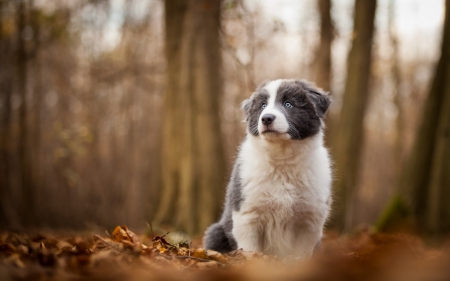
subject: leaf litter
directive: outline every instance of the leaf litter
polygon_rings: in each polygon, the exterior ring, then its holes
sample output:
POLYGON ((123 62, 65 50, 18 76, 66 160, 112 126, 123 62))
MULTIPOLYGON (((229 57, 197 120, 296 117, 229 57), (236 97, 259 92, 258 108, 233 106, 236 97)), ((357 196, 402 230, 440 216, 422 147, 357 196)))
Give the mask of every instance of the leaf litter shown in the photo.
POLYGON ((450 251, 445 247, 438 250, 425 247, 418 237, 401 234, 382 234, 363 231, 353 235, 325 239, 317 253, 312 258, 303 260, 293 257, 283 259, 273 256, 239 250, 224 254, 215 251, 192 247, 187 241, 173 242, 166 235, 150 237, 139 236, 125 226, 117 226, 112 232, 105 235, 55 237, 51 235, 35 235, 11 232, 0 232, 0 280, 122 280, 302 280, 450 280, 450 251))

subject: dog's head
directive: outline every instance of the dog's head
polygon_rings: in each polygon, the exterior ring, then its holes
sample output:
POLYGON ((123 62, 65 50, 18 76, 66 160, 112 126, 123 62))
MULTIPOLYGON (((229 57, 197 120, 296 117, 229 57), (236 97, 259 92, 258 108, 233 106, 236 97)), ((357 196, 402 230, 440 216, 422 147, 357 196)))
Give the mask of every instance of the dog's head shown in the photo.
POLYGON ((272 139, 276 138, 300 140, 315 135, 321 130, 322 120, 331 102, 329 95, 311 83, 301 80, 284 80, 280 79, 261 84, 252 95, 251 97, 243 102, 242 107, 246 115, 247 127, 248 133, 257 136, 261 136, 267 139, 272 139))

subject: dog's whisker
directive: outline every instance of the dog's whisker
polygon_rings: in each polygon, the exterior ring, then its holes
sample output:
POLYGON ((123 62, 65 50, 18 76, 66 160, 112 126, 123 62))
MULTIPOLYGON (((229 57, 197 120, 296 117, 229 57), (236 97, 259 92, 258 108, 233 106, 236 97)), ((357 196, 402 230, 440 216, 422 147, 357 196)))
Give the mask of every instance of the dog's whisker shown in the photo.
POLYGON ((288 132, 292 134, 294 137, 295 138, 301 139, 300 133, 299 132, 292 123, 288 122, 289 127, 288 132))
POLYGON ((254 135, 258 133, 258 129, 257 126, 258 128, 257 124, 253 126, 252 127, 251 126, 249 130, 250 132, 250 133, 254 134, 254 135))

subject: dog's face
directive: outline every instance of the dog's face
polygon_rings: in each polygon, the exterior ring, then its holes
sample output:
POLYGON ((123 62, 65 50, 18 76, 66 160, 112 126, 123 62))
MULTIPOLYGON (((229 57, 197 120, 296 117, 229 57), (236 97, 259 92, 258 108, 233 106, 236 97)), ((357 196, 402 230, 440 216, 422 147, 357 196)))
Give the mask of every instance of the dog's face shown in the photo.
POLYGON ((322 124, 321 119, 323 119, 331 101, 330 97, 320 89, 305 81, 299 80, 281 80, 281 79, 264 83, 259 86, 249 99, 243 102, 242 106, 246 116, 248 133, 256 136, 260 136, 267 139, 272 139, 276 138, 300 140, 316 134, 320 131, 322 124))

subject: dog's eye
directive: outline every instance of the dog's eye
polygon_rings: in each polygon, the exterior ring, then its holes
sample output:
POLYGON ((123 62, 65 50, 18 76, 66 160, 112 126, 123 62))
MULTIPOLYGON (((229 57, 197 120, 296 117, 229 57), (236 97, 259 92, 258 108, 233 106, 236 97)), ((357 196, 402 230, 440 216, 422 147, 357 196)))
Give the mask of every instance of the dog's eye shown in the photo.
POLYGON ((266 103, 263 103, 261 108, 264 109, 267 107, 266 103))
POLYGON ((292 104, 291 103, 287 101, 287 102, 284 103, 284 106, 287 108, 292 108, 292 104))

